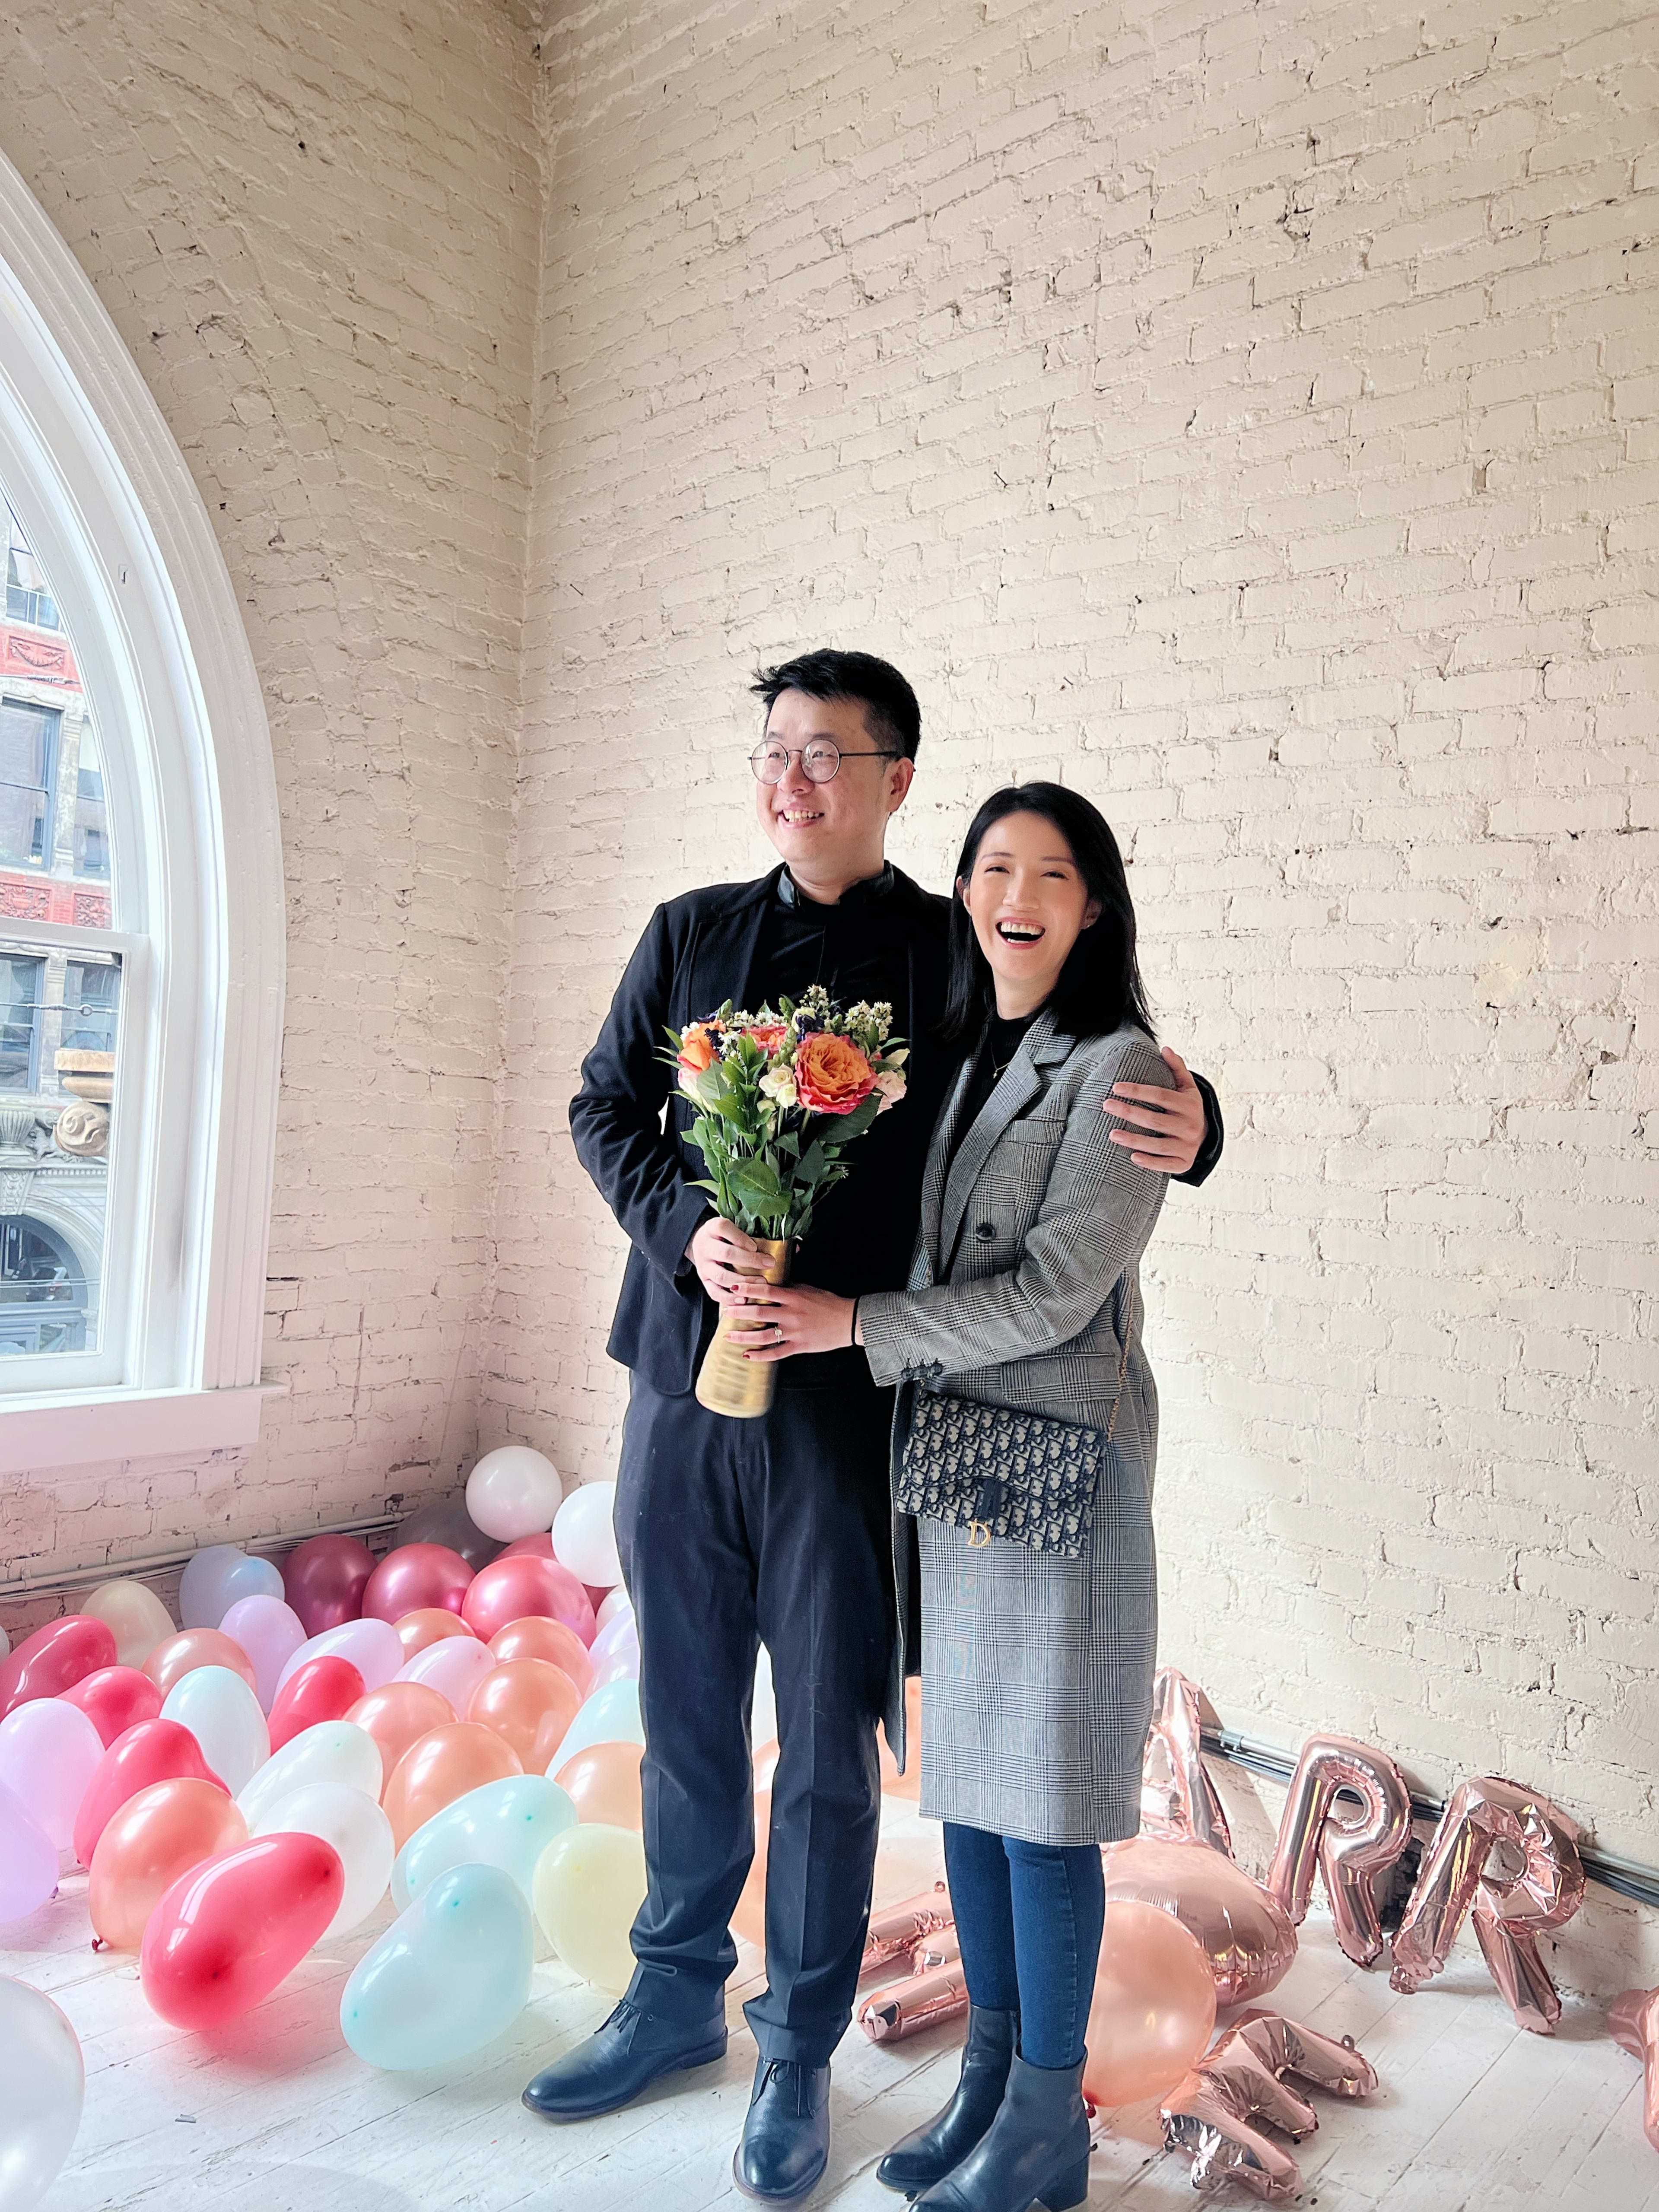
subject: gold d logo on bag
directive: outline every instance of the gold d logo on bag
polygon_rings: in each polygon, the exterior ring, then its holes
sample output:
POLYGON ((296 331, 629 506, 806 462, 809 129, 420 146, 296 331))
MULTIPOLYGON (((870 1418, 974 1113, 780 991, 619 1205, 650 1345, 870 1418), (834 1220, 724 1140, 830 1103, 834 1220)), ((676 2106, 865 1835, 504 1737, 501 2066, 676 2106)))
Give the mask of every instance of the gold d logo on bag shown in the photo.
POLYGON ((988 1525, 978 1520, 972 1520, 969 1524, 968 1544, 970 1548, 981 1548, 988 1546, 991 1536, 991 1530, 988 1525))

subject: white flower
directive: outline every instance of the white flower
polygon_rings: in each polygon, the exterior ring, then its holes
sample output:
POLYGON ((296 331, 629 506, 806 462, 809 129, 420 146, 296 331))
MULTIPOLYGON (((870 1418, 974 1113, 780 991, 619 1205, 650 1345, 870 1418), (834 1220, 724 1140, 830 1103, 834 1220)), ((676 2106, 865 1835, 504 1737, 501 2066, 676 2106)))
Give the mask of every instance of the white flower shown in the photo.
POLYGON ((903 1076, 896 1069, 887 1069, 877 1075, 874 1086, 880 1097, 881 1103, 878 1109, 878 1115, 903 1098, 906 1094, 906 1085, 903 1076))
POLYGON ((799 1101, 793 1069, 785 1064, 772 1066, 762 1078, 759 1085, 761 1091, 772 1099, 781 1107, 793 1107, 799 1101))

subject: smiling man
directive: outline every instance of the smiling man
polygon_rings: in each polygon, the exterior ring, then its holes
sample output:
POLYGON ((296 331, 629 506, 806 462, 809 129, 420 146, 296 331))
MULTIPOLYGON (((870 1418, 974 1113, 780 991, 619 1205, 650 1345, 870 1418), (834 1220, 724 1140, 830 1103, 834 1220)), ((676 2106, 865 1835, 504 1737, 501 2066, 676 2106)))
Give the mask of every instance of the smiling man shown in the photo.
MULTIPOLYGON (((734 2175, 746 2195, 789 2203, 811 2189, 828 2162, 830 2056, 850 2020, 870 1902, 878 1816, 876 1724, 903 1688, 894 1656, 888 1448, 893 1397, 851 1346, 787 1361, 769 1413, 738 1421, 704 1410, 691 1391, 720 1305, 740 1296, 750 1240, 711 1217, 687 1133, 691 1116, 659 1055, 665 1036, 730 1001, 753 1010, 820 982, 840 1002, 887 1000, 911 1049, 906 1099, 860 1139, 849 1177, 823 1201, 795 1271, 799 1279, 840 1293, 904 1287, 918 1224, 921 1176, 935 1116, 957 1063, 936 1038, 945 991, 947 901, 925 891, 884 860, 885 829, 911 788, 921 731, 915 694, 896 668, 866 654, 820 650, 760 673, 766 726, 751 757, 759 822, 782 863, 759 881, 696 891, 659 906, 629 964, 569 1110, 575 1150, 630 1240, 630 1253, 608 1350, 631 1371, 615 1514, 619 1548, 640 1631, 647 1895, 632 1934, 637 1966, 626 1996, 598 2032, 532 2081, 525 2102, 550 2118, 572 2120, 618 2109, 659 2076, 718 2059, 726 2048, 723 1988, 737 1959, 728 1925, 755 1850, 749 1716, 759 1642, 771 1654, 780 1730, 766 1876, 767 1988, 744 2007, 760 2057, 734 2175)), ((1219 1156, 1222 1132, 1213 1098, 1170 1054, 1178 1089, 1139 1088, 1103 1105, 1129 1125, 1113 1132, 1143 1164, 1199 1182, 1219 1156)))

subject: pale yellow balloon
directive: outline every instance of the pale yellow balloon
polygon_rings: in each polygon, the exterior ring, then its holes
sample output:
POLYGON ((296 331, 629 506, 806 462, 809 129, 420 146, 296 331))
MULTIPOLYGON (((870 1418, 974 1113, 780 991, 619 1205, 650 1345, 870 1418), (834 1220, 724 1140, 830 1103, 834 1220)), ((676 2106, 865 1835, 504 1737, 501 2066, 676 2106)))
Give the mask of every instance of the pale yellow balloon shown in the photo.
POLYGON ((644 1846, 639 1832, 599 1823, 570 1827, 553 1839, 538 1863, 532 1880, 532 1900, 536 1915, 549 1941, 572 1970, 603 1991, 620 1995, 630 1982, 635 1963, 629 1942, 629 1929, 647 1893, 644 1846))
POLYGON ((119 1578, 99 1585, 77 1609, 105 1621, 116 1638, 118 1664, 137 1668, 161 1643, 179 1632, 161 1601, 145 1584, 119 1578))

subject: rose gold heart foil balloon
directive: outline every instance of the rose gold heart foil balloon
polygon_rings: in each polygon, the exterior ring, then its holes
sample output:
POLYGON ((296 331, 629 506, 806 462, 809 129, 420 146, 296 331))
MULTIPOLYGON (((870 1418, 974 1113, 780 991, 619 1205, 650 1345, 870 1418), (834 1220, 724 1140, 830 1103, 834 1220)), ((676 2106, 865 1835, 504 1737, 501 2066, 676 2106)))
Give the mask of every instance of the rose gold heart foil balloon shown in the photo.
POLYGON ((1313 2106, 1280 2079, 1288 2073, 1338 2096, 1352 2099, 1370 2094, 1378 2085, 1375 2070, 1349 2041, 1335 2042, 1266 2009, 1248 2012, 1164 2100, 1160 2110, 1165 2148, 1192 2152, 1194 2190, 1208 2194, 1231 2182, 1265 2201, 1295 2196, 1302 2182, 1296 2161, 1250 2123, 1261 2118, 1298 2141, 1318 2125, 1313 2106))
POLYGON ((1623 1992, 1608 2008, 1608 2029, 1615 2040, 1644 2064, 1644 2129, 1651 2144, 1659 2151, 1659 1990, 1634 1989, 1623 1992))
POLYGON ((1585 1876, 1577 1850, 1578 1826, 1540 1794, 1498 1778, 1482 1778, 1460 1784, 1449 1797, 1424 1858, 1404 1919, 1393 1941, 1391 1987, 1409 1994, 1441 1972, 1465 1915, 1472 1911, 1481 1951, 1518 2024, 1536 2033, 1552 2033, 1561 2012, 1560 1999, 1536 1949, 1536 1935, 1568 1921, 1583 1900, 1585 1876), (1521 1860, 1516 1873, 1493 1873, 1487 1865, 1494 1847, 1501 1845, 1521 1860))
POLYGON ((1218 2005, 1224 2008, 1254 1999, 1275 1988, 1297 1954, 1297 1932, 1283 1905, 1229 1858, 1206 1844, 1136 1838, 1103 1849, 1107 1900, 1136 1900, 1155 1905, 1180 1920, 1199 1941, 1215 1978, 1218 2005))
POLYGON ((1164 1840, 1198 1839, 1231 1856, 1231 1832, 1220 1799, 1201 1759, 1201 1692, 1175 1668, 1165 1668, 1156 1677, 1152 1712, 1143 1759, 1140 1834, 1164 1840))
POLYGON ((1397 1767, 1383 1753, 1340 1736, 1315 1736, 1305 1742, 1290 1788, 1266 1885, 1298 1926, 1306 1917, 1316 1862, 1323 1877, 1340 1948, 1361 1966, 1370 1966, 1381 1953, 1383 1941, 1373 1885, 1375 1877, 1400 1857, 1411 1837, 1411 1796, 1397 1767), (1363 1802, 1358 1819, 1349 1822, 1338 1816, 1333 1802, 1340 1790, 1358 1794, 1363 1802))

